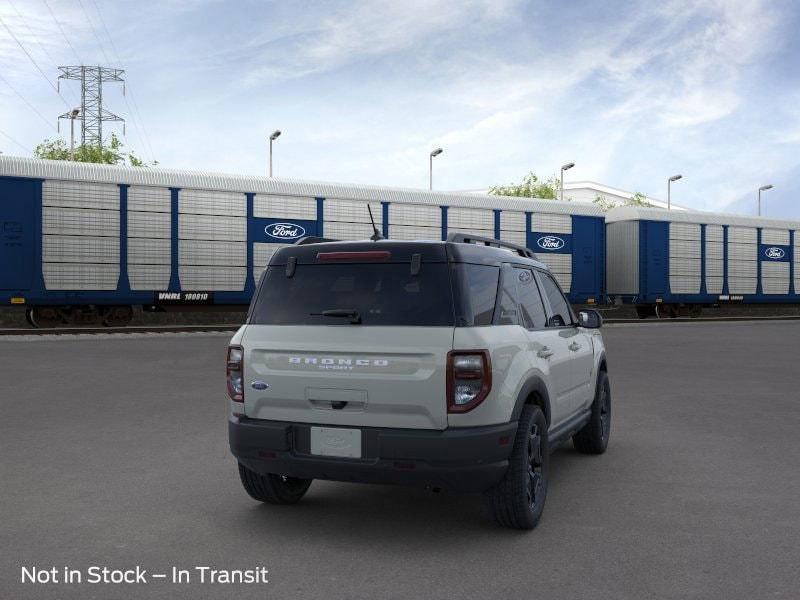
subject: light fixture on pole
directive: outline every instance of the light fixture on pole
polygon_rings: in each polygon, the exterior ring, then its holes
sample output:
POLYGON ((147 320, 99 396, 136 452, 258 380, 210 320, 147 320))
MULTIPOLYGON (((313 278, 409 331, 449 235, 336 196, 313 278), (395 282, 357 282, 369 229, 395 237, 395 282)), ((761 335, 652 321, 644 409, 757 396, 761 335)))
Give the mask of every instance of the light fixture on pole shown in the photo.
POLYGON ((269 177, 271 178, 273 175, 273 143, 281 134, 281 130, 276 130, 269 136, 269 177))
POLYGON ((682 178, 682 174, 678 174, 676 175, 672 175, 674 176, 668 178, 668 210, 671 210, 671 183, 678 180, 682 178))
POLYGON ((560 173, 560 200, 563 201, 564 171, 571 169, 575 166, 575 162, 571 162, 561 166, 560 173))
POLYGON ((762 215, 761 214, 761 194, 762 192, 773 188, 773 184, 766 184, 768 185, 761 186, 758 190, 758 216, 762 215))
POLYGON ((429 159, 429 190, 432 190, 432 164, 433 158, 439 155, 443 152, 443 148, 439 147, 430 152, 429 159))

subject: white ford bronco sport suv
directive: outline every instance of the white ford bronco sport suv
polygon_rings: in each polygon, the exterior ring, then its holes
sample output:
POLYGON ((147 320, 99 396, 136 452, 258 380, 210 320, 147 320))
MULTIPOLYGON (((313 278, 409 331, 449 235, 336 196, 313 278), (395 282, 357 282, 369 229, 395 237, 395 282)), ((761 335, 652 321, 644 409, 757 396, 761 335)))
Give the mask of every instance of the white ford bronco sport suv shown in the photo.
POLYGON ((606 450, 610 428, 610 389, 599 313, 587 309, 576 316, 553 277, 528 249, 489 239, 454 233, 446 242, 392 241, 321 242, 313 237, 276 251, 260 280, 245 323, 231 340, 227 357, 227 386, 230 399, 229 439, 245 491, 256 500, 278 504, 295 503, 306 493, 313 479, 414 485, 465 492, 483 492, 490 516, 503 526, 530 530, 540 520, 547 492, 549 452, 570 437, 577 451, 596 455, 606 450))

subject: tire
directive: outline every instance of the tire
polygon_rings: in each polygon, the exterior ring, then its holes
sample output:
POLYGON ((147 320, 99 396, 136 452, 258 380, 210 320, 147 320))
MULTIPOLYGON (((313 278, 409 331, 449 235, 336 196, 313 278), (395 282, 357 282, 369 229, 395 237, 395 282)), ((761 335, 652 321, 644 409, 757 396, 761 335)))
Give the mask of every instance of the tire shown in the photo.
POLYGON ((535 528, 542 515, 547 494, 549 463, 549 450, 547 424, 544 415, 539 407, 532 405, 526 405, 521 413, 507 472, 502 481, 484 493, 484 501, 490 517, 499 525, 510 528, 528 530, 535 528))
POLYGON ((255 500, 270 504, 295 504, 305 495, 311 484, 312 480, 295 478, 272 474, 261 475, 245 467, 238 463, 240 478, 245 491, 255 500))
POLYGON ((611 418, 611 394, 609 380, 606 371, 600 371, 598 378, 595 398, 591 407, 591 415, 587 424, 571 438, 576 451, 586 454, 603 454, 606 450, 610 436, 611 418))

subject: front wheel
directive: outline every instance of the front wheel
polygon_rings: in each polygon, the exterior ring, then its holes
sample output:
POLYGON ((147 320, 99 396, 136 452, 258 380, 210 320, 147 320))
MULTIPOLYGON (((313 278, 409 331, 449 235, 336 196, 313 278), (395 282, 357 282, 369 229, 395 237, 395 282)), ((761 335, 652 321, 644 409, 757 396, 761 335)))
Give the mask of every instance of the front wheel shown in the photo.
POLYGON ((251 470, 239 463, 238 467, 241 481, 245 490, 253 499, 270 504, 296 504, 305 494, 311 485, 312 479, 302 479, 274 474, 268 474, 262 475, 251 470))
POLYGON ((606 371, 600 371, 598 378, 595 397, 591 407, 590 419, 584 427, 573 436, 572 441, 576 450, 585 454, 603 454, 607 447, 610 435, 611 417, 611 394, 609 380, 606 371))
POLYGON ((508 469, 502 481, 484 493, 485 504, 492 519, 501 526, 518 529, 533 529, 538 523, 541 517, 546 499, 548 483, 549 455, 547 422, 540 408, 533 405, 525 405, 520 418, 508 469))

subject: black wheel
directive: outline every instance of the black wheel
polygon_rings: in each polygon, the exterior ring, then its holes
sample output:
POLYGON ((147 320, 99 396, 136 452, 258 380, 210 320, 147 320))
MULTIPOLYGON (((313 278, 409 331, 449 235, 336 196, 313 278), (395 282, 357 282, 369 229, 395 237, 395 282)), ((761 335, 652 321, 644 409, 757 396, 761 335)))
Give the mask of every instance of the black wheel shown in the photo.
POLYGON ((651 316, 655 316, 655 312, 652 306, 644 305, 636 305, 636 312, 639 319, 645 319, 651 316))
POLYGON ((63 324, 64 320, 61 313, 58 308, 52 307, 33 307, 28 315, 29 322, 36 328, 53 328, 63 324))
POLYGON ((312 480, 295 478, 274 474, 261 475, 239 464, 238 467, 241 481, 245 490, 253 499, 270 504, 294 504, 302 498, 310 487, 312 480))
POLYGON ((689 312, 689 318, 698 318, 702 315, 703 307, 701 304, 690 305, 689 312))
POLYGON ((123 327, 128 325, 132 321, 133 315, 133 310, 131 306, 107 306, 102 311, 102 324, 106 327, 123 327))
POLYGON ((508 469, 502 481, 484 493, 484 498, 488 512, 492 519, 501 526, 518 529, 533 529, 538 523, 541 517, 546 499, 548 483, 549 453, 547 422, 539 406, 525 405, 520 418, 508 469))
POLYGON ((610 436, 611 418, 611 396, 609 379, 606 372, 602 371, 599 373, 595 397, 591 407, 591 414, 589 422, 578 432, 572 438, 575 449, 582 453, 589 454, 602 454, 606 450, 610 436))
POLYGON ((665 304, 656 304, 655 309, 655 313, 657 318, 661 319, 666 318, 676 318, 677 312, 674 306, 665 304))

